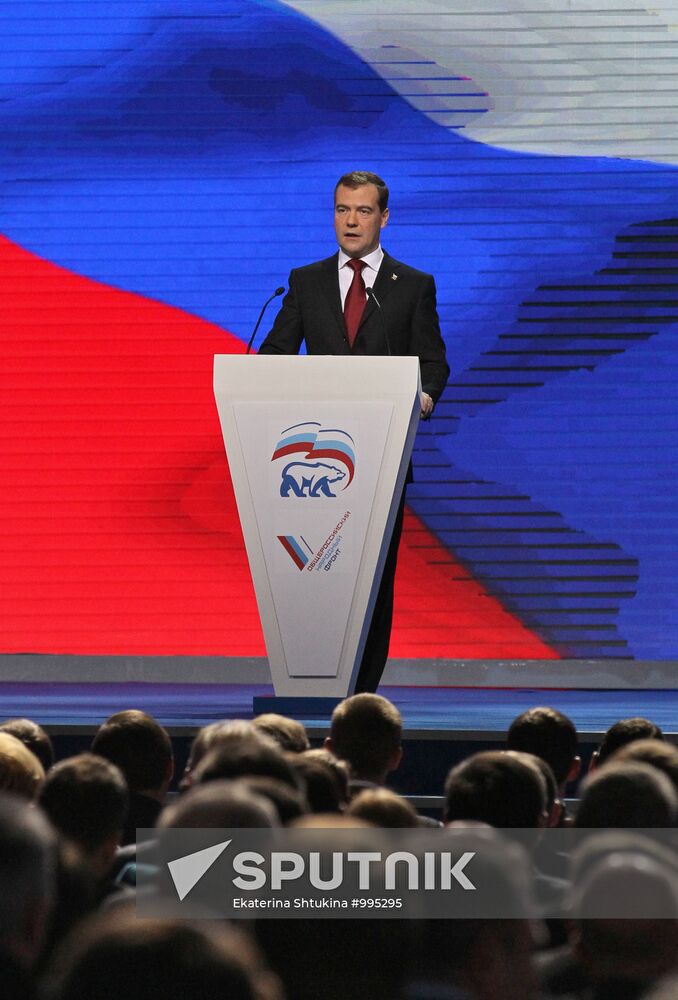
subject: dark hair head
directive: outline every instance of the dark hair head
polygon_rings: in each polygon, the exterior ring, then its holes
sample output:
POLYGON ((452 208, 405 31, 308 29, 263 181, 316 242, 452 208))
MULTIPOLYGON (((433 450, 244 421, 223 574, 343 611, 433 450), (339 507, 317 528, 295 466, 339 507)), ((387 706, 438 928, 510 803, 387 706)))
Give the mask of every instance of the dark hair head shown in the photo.
POLYGON ((56 829, 62 834, 88 851, 96 849, 110 836, 123 828, 128 806, 128 793, 123 775, 115 765, 91 753, 83 753, 55 764, 46 779, 39 796, 39 803, 56 829))
POLYGON ((516 755, 497 751, 488 751, 475 754, 455 767, 449 772, 445 785, 445 818, 448 823, 458 820, 473 820, 486 823, 497 828, 520 828, 529 829, 538 827, 545 809, 545 790, 544 781, 536 765, 530 765, 516 755))
POLYGON ((299 777, 305 789, 307 802, 312 813, 332 813, 341 811, 342 803, 339 786, 333 773, 325 763, 308 757, 304 754, 289 754, 285 757, 299 777))
POLYGON ((255 729, 269 736, 285 751, 296 753, 301 753, 310 748, 310 744, 304 725, 296 720, 274 713, 264 713, 253 720, 252 724, 255 729))
MULTIPOLYGON (((644 739, 635 741, 622 747, 609 760, 615 763, 620 763, 630 761, 649 764, 665 774, 669 778, 678 794, 678 748, 666 741, 654 739, 644 739)), ((610 765, 606 763, 606 767, 610 765)))
POLYGON ((330 733, 333 750, 339 758, 346 760, 349 764, 354 778, 381 781, 388 770, 390 762, 401 747, 402 720, 398 709, 387 699, 375 694, 363 693, 345 699, 333 710, 330 733))
POLYGON ((380 828, 391 829, 418 828, 419 824, 419 818, 413 807, 403 798, 390 790, 384 788, 364 789, 354 797, 347 810, 348 814, 362 819, 380 828))
POLYGON ((666 828, 674 826, 678 817, 678 797, 669 779, 656 768, 648 764, 626 761, 619 763, 611 761, 587 777, 582 786, 580 803, 575 819, 575 826, 579 828, 666 828))
POLYGON ((329 751, 323 748, 313 748, 304 752, 303 756, 308 759, 321 763, 330 772, 337 787, 338 791, 339 800, 343 807, 349 801, 349 788, 350 772, 349 767, 346 761, 341 760, 329 751))
POLYGON ((117 913, 107 912, 81 924, 59 955, 49 977, 48 994, 51 1000, 118 1000, 155 1000, 160 997, 164 1000, 266 1000, 280 997, 273 981, 257 983, 258 976, 263 974, 260 957, 248 939, 232 928, 208 929, 183 922, 164 920, 140 920, 124 910, 117 913))
POLYGON ((52 742, 48 734, 38 723, 26 718, 14 718, 6 721, 0 725, 0 732, 5 732, 18 738, 38 759, 46 773, 54 763, 54 754, 52 742))
POLYGON ((130 791, 139 792, 157 791, 168 779, 172 756, 171 741, 166 731, 153 717, 142 711, 128 710, 113 715, 101 725, 94 738, 91 748, 92 752, 116 765, 124 775, 130 791))
POLYGON ((239 778, 257 775, 273 778, 279 780, 295 789, 299 789, 299 782, 293 769, 285 759, 279 747, 267 737, 253 730, 243 736, 225 741, 219 740, 200 762, 194 773, 195 784, 203 784, 212 780, 227 779, 233 780, 239 778))
POLYGON ((550 765, 558 785, 562 785, 565 781, 577 751, 577 731, 570 719, 558 710, 548 707, 535 707, 519 715, 512 723, 508 732, 507 743, 508 749, 530 753, 544 760, 550 765))
POLYGON ((383 213, 388 206, 389 190, 386 184, 381 177, 374 173, 367 171, 355 170, 345 174, 340 178, 335 186, 335 197, 337 189, 341 186, 347 187, 354 190, 369 184, 373 185, 377 188, 379 209, 383 213))
POLYGON ((650 720, 642 717, 633 717, 616 722, 607 731, 598 750, 598 764, 601 764, 620 748, 636 740, 645 739, 663 739, 662 729, 650 720))

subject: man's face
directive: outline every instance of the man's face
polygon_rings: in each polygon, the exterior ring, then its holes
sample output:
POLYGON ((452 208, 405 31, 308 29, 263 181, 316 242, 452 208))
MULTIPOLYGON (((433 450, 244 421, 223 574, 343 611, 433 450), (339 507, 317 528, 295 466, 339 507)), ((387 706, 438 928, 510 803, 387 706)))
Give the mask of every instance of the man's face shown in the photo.
POLYGON ((377 248, 380 241, 380 232, 388 221, 388 208, 381 212, 378 203, 378 191, 375 185, 367 184, 354 189, 342 185, 337 188, 335 196, 334 221, 335 231, 339 246, 349 257, 356 258, 363 257, 377 248))

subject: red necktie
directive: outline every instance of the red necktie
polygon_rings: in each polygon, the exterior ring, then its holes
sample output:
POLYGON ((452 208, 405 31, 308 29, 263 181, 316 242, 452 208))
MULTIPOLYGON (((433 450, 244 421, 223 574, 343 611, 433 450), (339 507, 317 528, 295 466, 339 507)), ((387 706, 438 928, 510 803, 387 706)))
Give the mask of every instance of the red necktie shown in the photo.
POLYGON ((367 300, 365 284, 361 272, 366 265, 364 261, 356 259, 349 259, 347 265, 355 272, 344 303, 344 316, 348 342, 351 347, 353 346, 367 300))

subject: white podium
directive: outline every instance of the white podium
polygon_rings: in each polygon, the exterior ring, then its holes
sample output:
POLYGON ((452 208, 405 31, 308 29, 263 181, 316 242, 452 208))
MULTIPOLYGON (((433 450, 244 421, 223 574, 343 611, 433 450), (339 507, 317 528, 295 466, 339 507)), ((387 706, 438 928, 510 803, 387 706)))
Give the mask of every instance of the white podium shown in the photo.
POLYGON ((340 699, 353 691, 416 432, 420 410, 420 377, 417 357, 372 357, 252 355, 217 355, 214 366, 214 392, 265 639, 275 693, 278 698, 340 699))

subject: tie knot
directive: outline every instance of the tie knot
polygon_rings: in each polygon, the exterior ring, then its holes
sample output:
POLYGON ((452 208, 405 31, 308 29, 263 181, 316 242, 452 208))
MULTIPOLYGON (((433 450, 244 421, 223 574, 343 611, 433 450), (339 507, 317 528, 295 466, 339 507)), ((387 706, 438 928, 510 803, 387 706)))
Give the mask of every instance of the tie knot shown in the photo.
POLYGON ((356 273, 360 273, 367 266, 365 262, 359 259, 354 259, 352 258, 347 261, 347 265, 356 273))

